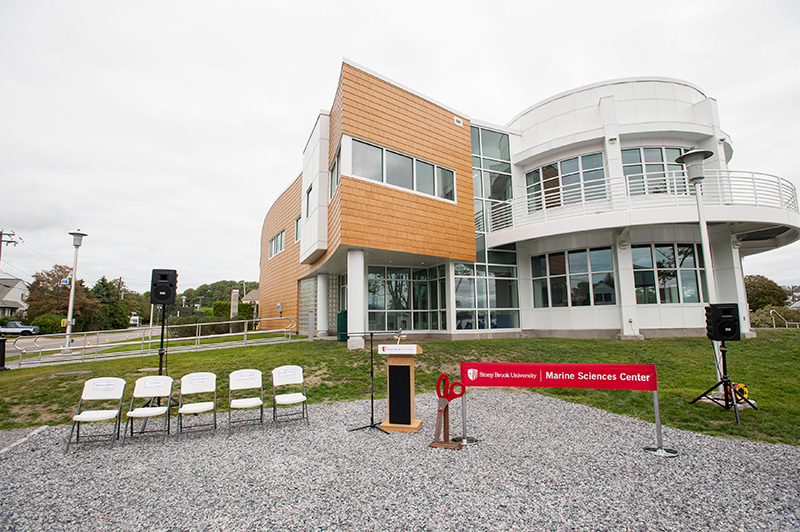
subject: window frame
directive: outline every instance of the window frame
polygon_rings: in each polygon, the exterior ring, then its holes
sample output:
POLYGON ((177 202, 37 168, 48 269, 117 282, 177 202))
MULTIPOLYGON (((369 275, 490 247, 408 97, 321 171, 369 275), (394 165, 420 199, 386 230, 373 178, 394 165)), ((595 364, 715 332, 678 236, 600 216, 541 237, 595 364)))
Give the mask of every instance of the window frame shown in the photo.
POLYGON ((635 281, 635 296, 637 305, 644 305, 655 304, 661 305, 690 304, 705 304, 708 299, 706 284, 705 268, 702 261, 702 245, 698 243, 676 242, 657 242, 632 245, 632 250, 640 250, 649 249, 649 265, 637 266, 634 262, 633 267, 635 281), (671 247, 672 256, 668 257, 660 254, 671 262, 658 261, 657 248, 662 248, 671 247), (681 249, 691 248, 691 254, 692 260, 690 265, 683 265, 689 255, 681 255, 681 249), (649 292, 640 292, 639 288, 652 288, 652 298, 649 292), (646 279, 650 281, 646 284, 636 284, 646 279), (693 289, 695 297, 691 297, 693 289))
POLYGON ((561 207, 593 201, 609 199, 605 186, 607 182, 606 159, 604 152, 600 151, 577 155, 540 165, 525 172, 525 187, 529 213, 547 209, 561 207), (587 160, 598 155, 603 163, 599 166, 587 167, 587 160), (577 166, 573 169, 564 167, 574 162, 577 166), (602 171, 602 177, 598 178, 600 171, 602 171), (546 174, 553 174, 546 178, 546 174), (570 182, 564 180, 569 178, 570 182))
POLYGON ((617 306, 619 300, 617 290, 617 269, 612 246, 598 246, 551 252, 531 256, 531 275, 534 304, 534 309, 594 307, 617 306), (613 299, 609 301, 598 301, 597 285, 610 277, 613 284, 613 299), (593 258, 600 252, 610 252, 610 269, 600 267, 593 258), (581 289, 581 282, 587 283, 585 297, 580 304, 576 302, 576 290, 581 289), (603 276, 597 283, 598 276, 603 276), (558 267, 554 274, 554 266, 558 267))
POLYGON ((285 230, 282 230, 274 236, 269 242, 268 253, 268 260, 271 259, 281 253, 285 248, 285 230))
POLYGON ((381 178, 377 179, 357 173, 355 168, 351 168, 353 177, 384 185, 395 189, 418 194, 453 203, 457 203, 457 172, 453 169, 421 158, 415 157, 406 153, 357 138, 353 137, 352 144, 361 144, 381 151, 381 178), (388 154, 411 159, 411 188, 388 182, 387 164, 388 154), (427 164, 433 167, 433 194, 419 189, 419 180, 417 176, 417 163, 427 164), (440 176, 444 171, 452 175, 452 188, 443 188, 442 178, 440 176))

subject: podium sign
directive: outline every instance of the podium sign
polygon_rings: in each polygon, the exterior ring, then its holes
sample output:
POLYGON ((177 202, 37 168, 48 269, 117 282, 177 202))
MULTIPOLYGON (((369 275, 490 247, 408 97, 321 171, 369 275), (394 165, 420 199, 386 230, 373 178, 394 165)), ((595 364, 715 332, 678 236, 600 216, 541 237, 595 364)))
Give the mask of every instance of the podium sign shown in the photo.
POLYGON ((379 427, 386 431, 409 432, 417 432, 421 427, 422 420, 415 418, 415 402, 414 355, 423 353, 419 346, 411 344, 412 345, 379 345, 379 354, 388 354, 387 375, 388 418, 379 427))

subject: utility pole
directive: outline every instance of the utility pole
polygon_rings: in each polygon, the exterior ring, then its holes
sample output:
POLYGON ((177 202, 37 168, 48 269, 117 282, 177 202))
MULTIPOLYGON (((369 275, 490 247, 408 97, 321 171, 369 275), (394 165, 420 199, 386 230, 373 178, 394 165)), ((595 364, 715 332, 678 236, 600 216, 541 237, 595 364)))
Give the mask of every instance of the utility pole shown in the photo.
POLYGON ((15 236, 15 234, 13 231, 5 232, 2 230, 0 230, 0 263, 2 259, 2 244, 6 244, 7 247, 10 244, 14 244, 15 247, 19 243, 11 238, 15 236), (5 238, 8 237, 8 240, 5 238))

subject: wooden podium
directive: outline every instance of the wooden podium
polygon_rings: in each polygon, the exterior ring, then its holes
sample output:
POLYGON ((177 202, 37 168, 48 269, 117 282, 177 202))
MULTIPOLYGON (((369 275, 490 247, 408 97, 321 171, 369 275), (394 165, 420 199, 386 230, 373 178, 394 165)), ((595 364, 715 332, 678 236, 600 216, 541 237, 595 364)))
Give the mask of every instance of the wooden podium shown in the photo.
POLYGON ((417 345, 412 344, 402 345, 393 345, 379 345, 379 354, 388 354, 387 378, 388 417, 379 427, 386 431, 409 432, 416 432, 420 430, 422 421, 415 418, 415 402, 414 355, 422 353, 422 349, 417 345))

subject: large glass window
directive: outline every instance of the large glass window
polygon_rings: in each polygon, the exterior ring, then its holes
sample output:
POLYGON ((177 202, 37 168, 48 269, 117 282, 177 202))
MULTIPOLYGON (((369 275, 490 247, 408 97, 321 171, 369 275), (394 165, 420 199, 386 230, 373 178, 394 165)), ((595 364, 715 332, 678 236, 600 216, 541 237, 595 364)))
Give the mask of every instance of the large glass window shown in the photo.
POLYGON ((571 158, 531 170, 526 173, 526 181, 529 212, 587 201, 604 199, 607 197, 603 159, 601 152, 571 158))
POLYGON ((476 262, 456 264, 455 269, 457 329, 496 329, 519 328, 519 302, 516 246, 512 244, 498 248, 487 248, 484 234, 490 226, 496 229, 511 223, 511 209, 507 201, 513 198, 509 142, 508 134, 472 126, 471 131, 472 144, 473 186, 476 239, 476 262))
POLYGON ((488 329, 519 328, 519 309, 518 276, 516 264, 516 251, 513 245, 502 248, 488 251, 488 263, 457 263, 455 267, 456 329, 488 329))
POLYGON ((639 148, 630 148, 622 150, 623 173, 628 184, 629 196, 652 194, 689 194, 690 190, 684 171, 684 166, 674 162, 685 150, 681 148, 669 147, 643 147, 639 148))
POLYGON ((452 170, 387 149, 361 141, 353 139, 352 148, 353 161, 352 168, 354 176, 365 178, 429 195, 435 196, 455 202, 455 174, 452 170))
POLYGON ((636 299, 638 304, 700 303, 703 299, 700 288, 705 273, 697 258, 701 256, 701 245, 689 244, 648 244, 632 246, 636 299))
POLYGON ((506 202, 513 198, 510 155, 508 134, 476 127, 472 127, 473 190, 476 203, 476 231, 483 232, 487 230, 487 222, 494 230, 510 226, 512 222, 510 205, 506 202), (483 216, 477 217, 480 212, 483 216))
MULTIPOLYGON (((368 266, 368 330, 375 331, 396 330, 402 327, 407 330, 434 330, 439 328, 440 318, 439 293, 444 291, 444 279, 439 277, 438 268, 415 268, 376 266, 368 266)), ((444 268, 440 273, 444 274, 444 268)))
POLYGON ((534 299, 534 308, 612 305, 616 304, 615 277, 613 263, 613 256, 611 248, 592 248, 545 254, 531 257, 534 299))

